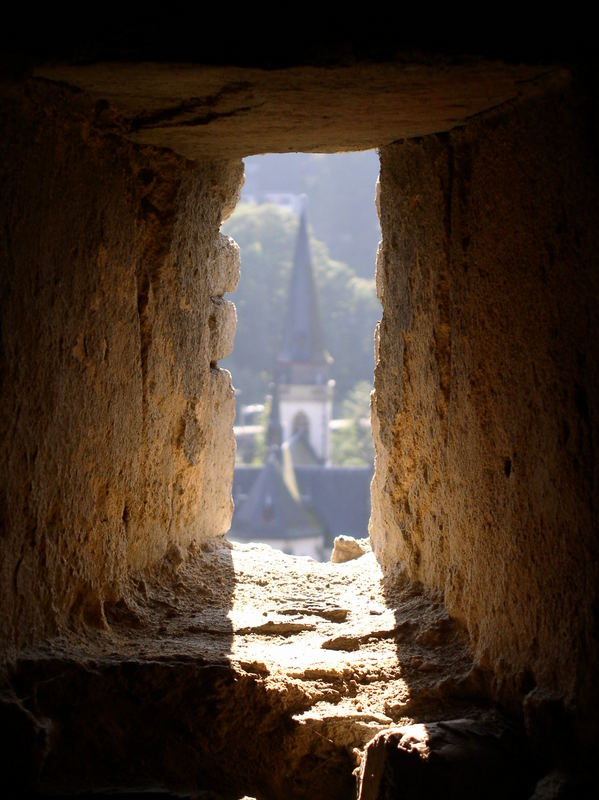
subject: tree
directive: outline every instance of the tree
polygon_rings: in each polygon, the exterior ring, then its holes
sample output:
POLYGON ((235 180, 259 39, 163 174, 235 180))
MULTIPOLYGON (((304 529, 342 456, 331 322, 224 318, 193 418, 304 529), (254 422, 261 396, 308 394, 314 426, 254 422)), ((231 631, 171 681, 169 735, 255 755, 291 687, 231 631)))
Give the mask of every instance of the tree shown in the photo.
POLYGON ((367 381, 359 381, 348 394, 343 403, 343 418, 348 422, 346 426, 334 432, 332 436, 332 460, 334 465, 341 466, 359 466, 372 465, 374 460, 374 449, 370 425, 370 394, 372 387, 367 381))

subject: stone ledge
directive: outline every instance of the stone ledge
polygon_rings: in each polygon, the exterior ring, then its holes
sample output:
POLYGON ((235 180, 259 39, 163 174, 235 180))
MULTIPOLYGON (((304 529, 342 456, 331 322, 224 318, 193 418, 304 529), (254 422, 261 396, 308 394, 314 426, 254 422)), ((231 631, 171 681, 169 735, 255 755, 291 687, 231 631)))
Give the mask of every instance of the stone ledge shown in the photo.
POLYGON ((160 568, 132 579, 126 598, 104 608, 107 627, 66 631, 40 648, 21 655, 6 671, 1 718, 12 730, 15 713, 23 723, 9 761, 14 760, 17 776, 30 775, 30 788, 44 792, 103 790, 140 791, 158 787, 168 792, 210 790, 234 800, 245 794, 274 799, 283 796, 286 784, 296 786, 295 798, 348 798, 354 790, 354 773, 368 740, 391 725, 471 712, 485 702, 481 686, 473 677, 466 638, 440 607, 406 582, 390 591, 372 554, 343 564, 323 564, 282 554, 264 545, 233 545, 222 541, 189 548, 185 559, 166 558, 160 568), (353 646, 331 651, 325 643, 335 636, 346 637, 353 646))

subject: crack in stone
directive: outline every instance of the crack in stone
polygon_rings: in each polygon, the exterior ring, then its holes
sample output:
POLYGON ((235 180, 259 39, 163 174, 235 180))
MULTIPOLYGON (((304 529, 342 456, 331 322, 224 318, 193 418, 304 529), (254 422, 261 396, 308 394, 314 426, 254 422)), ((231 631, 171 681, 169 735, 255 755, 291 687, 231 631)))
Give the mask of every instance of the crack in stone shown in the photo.
MULTIPOLYGON (((158 126, 163 127, 171 127, 160 123, 183 124, 194 124, 190 123, 176 122, 178 116, 190 113, 200 108, 214 108, 226 96, 243 92, 251 88, 252 84, 248 82, 240 81, 225 86, 214 94, 201 97, 194 97, 183 101, 173 106, 156 111, 138 115, 132 120, 131 125, 133 132, 148 127, 158 126)), ((223 116, 231 116, 239 110, 234 110, 230 112, 223 112, 223 116)), ((212 116, 206 113, 205 117, 212 116)), ((220 115, 215 111, 216 116, 220 115)))

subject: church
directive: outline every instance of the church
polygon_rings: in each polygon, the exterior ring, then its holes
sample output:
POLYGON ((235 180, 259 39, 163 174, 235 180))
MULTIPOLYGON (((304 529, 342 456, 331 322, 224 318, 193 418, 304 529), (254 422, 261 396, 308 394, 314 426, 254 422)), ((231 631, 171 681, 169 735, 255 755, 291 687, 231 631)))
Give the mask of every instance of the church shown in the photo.
POLYGON ((229 538, 235 541, 267 543, 287 553, 327 560, 336 536, 342 534, 358 537, 367 537, 370 512, 370 484, 374 467, 340 467, 331 465, 331 425, 334 385, 331 375, 332 360, 324 345, 316 284, 314 279, 307 227, 305 206, 301 209, 283 327, 281 347, 276 364, 269 420, 266 435, 268 452, 264 466, 236 466, 233 487, 235 507, 229 538))

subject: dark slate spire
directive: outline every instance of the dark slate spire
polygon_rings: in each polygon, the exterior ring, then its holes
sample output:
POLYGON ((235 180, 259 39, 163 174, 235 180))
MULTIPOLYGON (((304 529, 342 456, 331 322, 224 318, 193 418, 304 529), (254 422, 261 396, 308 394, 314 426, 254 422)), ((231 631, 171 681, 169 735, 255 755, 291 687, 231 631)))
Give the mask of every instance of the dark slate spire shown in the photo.
POLYGON ((285 318, 281 351, 279 357, 279 362, 303 362, 328 363, 330 359, 324 349, 316 288, 314 282, 307 229, 305 202, 301 211, 288 296, 287 313, 285 318))
POLYGON ((267 445, 269 449, 273 448, 278 451, 282 443, 282 428, 280 420, 278 384, 276 382, 271 385, 271 405, 267 428, 267 445))

